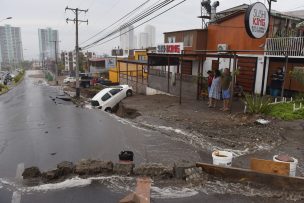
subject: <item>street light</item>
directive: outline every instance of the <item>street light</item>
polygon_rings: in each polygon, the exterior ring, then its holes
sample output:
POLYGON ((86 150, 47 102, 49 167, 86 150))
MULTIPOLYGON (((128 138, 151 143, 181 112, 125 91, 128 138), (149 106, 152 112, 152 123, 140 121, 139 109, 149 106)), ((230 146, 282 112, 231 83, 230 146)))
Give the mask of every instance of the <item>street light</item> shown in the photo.
POLYGON ((13 17, 8 17, 6 18, 5 18, 1 20, 0 21, 1 22, 5 20, 13 19, 11 18, 13 17))

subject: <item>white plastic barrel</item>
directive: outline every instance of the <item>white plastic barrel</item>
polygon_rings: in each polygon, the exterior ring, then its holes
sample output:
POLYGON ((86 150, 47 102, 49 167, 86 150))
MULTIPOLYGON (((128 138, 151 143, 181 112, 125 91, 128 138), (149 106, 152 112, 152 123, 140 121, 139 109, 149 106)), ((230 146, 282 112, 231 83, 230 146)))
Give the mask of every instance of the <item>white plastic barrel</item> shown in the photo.
POLYGON ((212 154, 213 160, 213 164, 216 165, 228 167, 231 167, 232 163, 233 154, 231 152, 225 151, 214 151, 212 154))
POLYGON ((273 161, 278 162, 289 163, 290 165, 290 171, 289 176, 293 176, 292 177, 296 176, 296 170, 298 162, 298 160, 292 157, 291 157, 293 160, 293 162, 287 162, 281 161, 277 159, 278 155, 276 155, 273 157, 273 161))

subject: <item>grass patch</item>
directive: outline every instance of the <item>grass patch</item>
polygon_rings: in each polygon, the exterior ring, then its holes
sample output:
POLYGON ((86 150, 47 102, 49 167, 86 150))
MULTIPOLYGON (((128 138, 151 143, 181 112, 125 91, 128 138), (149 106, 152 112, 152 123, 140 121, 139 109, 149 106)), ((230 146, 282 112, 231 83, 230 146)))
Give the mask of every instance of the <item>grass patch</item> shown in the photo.
POLYGON ((4 85, 5 84, 0 84, 0 95, 8 91, 9 90, 8 86, 4 85))
MULTIPOLYGON (((294 102, 289 102, 291 103, 283 103, 272 105, 268 113, 267 114, 273 117, 278 118, 284 120, 295 120, 304 119, 304 109, 299 110, 294 112, 293 110, 293 106, 294 102)), ((299 101, 296 102, 297 108, 299 105, 300 101, 299 101)), ((301 100, 302 104, 304 104, 304 101, 302 101, 301 100)))
POLYGON ((25 73, 25 70, 22 70, 18 73, 19 74, 14 77, 14 81, 16 84, 20 82, 22 79, 25 73))

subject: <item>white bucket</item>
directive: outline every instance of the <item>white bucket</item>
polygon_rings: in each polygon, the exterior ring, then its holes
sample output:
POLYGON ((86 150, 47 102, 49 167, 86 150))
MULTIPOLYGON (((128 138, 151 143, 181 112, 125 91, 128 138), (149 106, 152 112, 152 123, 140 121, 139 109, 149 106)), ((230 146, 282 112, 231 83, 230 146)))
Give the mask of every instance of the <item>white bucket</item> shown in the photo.
POLYGON ((298 160, 292 157, 291 157, 293 160, 293 162, 287 162, 281 161, 277 159, 278 155, 276 155, 273 157, 273 161, 277 162, 288 163, 290 164, 290 171, 289 176, 295 177, 296 175, 296 170, 298 162, 298 160))
POLYGON ((213 164, 216 165, 228 167, 231 167, 232 163, 233 154, 231 152, 223 151, 214 151, 212 154, 213 160, 213 164))

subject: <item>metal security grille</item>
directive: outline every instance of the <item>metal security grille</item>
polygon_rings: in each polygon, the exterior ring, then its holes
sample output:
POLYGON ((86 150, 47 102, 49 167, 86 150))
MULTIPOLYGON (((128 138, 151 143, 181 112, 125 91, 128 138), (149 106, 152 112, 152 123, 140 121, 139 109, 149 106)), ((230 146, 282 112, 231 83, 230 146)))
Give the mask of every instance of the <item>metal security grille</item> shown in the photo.
POLYGON ((285 37, 283 38, 267 38, 266 42, 265 53, 266 56, 275 57, 280 57, 288 55, 290 57, 304 58, 304 37, 285 37))

